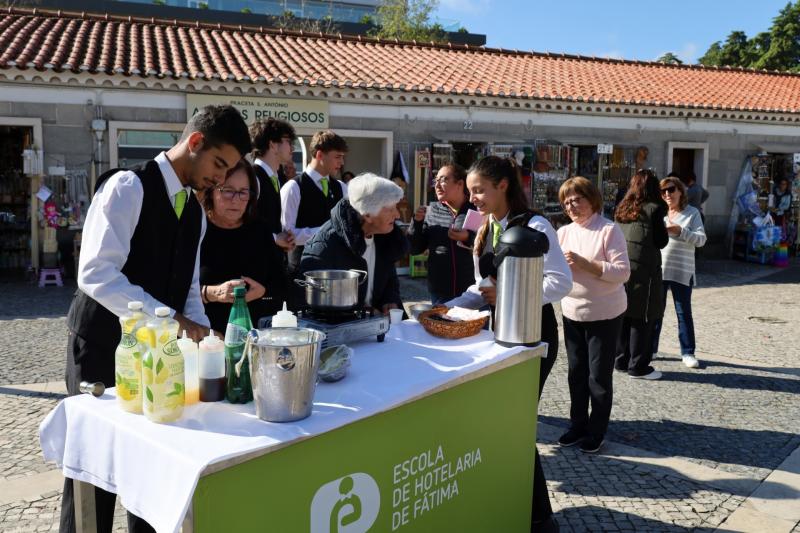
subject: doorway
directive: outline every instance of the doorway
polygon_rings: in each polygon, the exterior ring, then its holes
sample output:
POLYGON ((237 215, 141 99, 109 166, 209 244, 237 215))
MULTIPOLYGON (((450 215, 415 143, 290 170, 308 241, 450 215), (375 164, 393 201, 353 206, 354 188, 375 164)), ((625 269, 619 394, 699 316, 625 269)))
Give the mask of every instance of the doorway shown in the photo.
POLYGON ((684 179, 693 174, 697 177, 697 173, 695 165, 696 161, 695 155, 696 149, 677 148, 673 150, 673 159, 670 172, 677 174, 680 178, 684 179))
POLYGON ((707 189, 708 173, 709 147, 708 143, 674 142, 668 142, 667 151, 667 163, 664 175, 674 172, 682 178, 694 173, 698 184, 707 189))
POLYGON ((31 225, 30 218, 30 181, 23 175, 23 150, 31 145, 33 132, 31 127, 0 125, 0 279, 22 279, 30 258, 30 250, 29 246, 31 225))

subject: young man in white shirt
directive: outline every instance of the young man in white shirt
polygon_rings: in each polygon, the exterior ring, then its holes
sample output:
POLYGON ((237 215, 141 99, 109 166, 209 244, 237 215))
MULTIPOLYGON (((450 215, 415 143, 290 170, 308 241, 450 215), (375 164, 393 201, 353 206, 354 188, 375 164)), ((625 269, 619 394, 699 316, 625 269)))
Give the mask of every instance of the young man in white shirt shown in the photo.
MULTIPOLYGON (((107 388, 115 385, 115 350, 121 335, 118 317, 127 312, 127 303, 136 300, 144 302, 144 312, 155 317, 155 307, 169 307, 181 330, 197 341, 209 333, 209 324, 201 299, 199 281, 199 250, 206 226, 206 216, 192 191, 206 190, 223 183, 228 169, 234 167, 250 147, 249 132, 239 112, 231 106, 207 106, 190 119, 178 144, 138 167, 130 170, 112 170, 100 176, 85 222, 78 271, 78 290, 66 318, 69 332, 65 383, 70 395, 79 394, 80 381, 103 382, 107 388)), ((98 532, 111 532, 116 495, 96 488, 95 495, 98 532)), ((75 531, 75 523, 72 479, 66 478, 64 488, 60 527, 62 533, 75 531)), ((154 531, 144 520, 128 513, 129 531, 154 531)))
MULTIPOLYGON (((294 128, 288 122, 271 118, 254 123, 250 128, 252 146, 253 166, 257 177, 258 191, 258 200, 256 205, 259 217, 263 218, 267 223, 278 246, 286 252, 291 251, 294 247, 294 237, 291 231, 284 231, 281 222, 281 203, 280 188, 288 181, 281 168, 292 162, 293 144, 297 137, 294 128)), ((288 179, 294 178, 293 174, 288 179)))
POLYGON ((329 130, 316 132, 311 139, 309 149, 312 159, 301 176, 287 182, 281 189, 282 226, 285 231, 293 233, 295 246, 289 255, 289 271, 294 272, 298 267, 305 243, 313 237, 322 225, 330 219, 330 211, 337 202, 343 198, 347 198, 347 185, 331 177, 337 175, 344 164, 344 158, 348 150, 346 142, 343 138, 329 130))

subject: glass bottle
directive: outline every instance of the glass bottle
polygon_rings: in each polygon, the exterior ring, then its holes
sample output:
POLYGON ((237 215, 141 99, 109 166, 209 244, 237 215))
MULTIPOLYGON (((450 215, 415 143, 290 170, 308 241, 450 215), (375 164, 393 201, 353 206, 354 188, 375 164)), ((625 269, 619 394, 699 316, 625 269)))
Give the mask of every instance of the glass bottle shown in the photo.
POLYGON ((226 376, 226 399, 231 403, 247 403, 253 399, 249 365, 249 361, 245 360, 241 366, 240 370, 237 374, 236 365, 243 356, 245 343, 247 334, 252 327, 252 323, 245 299, 246 289, 240 286, 234 288, 234 301, 226 329, 224 342, 225 346, 226 376))

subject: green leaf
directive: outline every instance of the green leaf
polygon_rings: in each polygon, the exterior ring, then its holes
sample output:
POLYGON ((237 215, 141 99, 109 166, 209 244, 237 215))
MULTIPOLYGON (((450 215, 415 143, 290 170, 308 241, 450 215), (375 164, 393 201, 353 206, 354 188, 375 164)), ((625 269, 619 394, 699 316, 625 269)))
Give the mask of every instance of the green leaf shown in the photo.
POLYGON ((146 396, 149 402, 153 403, 154 400, 152 391, 151 390, 149 387, 145 387, 145 390, 146 396))
POLYGON ((141 355, 139 351, 134 351, 132 355, 134 359, 140 359, 141 357, 141 355))
POLYGON ((115 380, 116 384, 120 384, 121 383, 125 381, 119 373, 115 373, 115 380))
POLYGON ((148 368, 151 369, 153 368, 153 360, 150 356, 150 358, 145 358, 143 361, 143 366, 148 368))
POLYGON ((163 359, 159 359, 157 364, 156 367, 156 374, 160 374, 162 369, 163 369, 164 365, 163 359))
POLYGON ((174 390, 176 393, 180 393, 183 392, 184 388, 184 387, 182 384, 178 383, 174 383, 174 390))

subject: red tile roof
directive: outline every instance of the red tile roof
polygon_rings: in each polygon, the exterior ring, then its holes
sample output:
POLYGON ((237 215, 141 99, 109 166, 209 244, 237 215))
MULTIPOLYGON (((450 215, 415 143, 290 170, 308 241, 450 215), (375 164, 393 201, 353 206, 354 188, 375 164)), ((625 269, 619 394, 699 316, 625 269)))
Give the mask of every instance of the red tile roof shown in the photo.
POLYGON ((497 97, 771 112, 800 113, 800 75, 738 69, 723 69, 511 51, 455 45, 438 45, 385 41, 359 37, 298 34, 266 29, 14 8, 0 11, 0 69, 28 69, 98 73, 145 78, 217 79, 246 84, 258 83, 361 87, 371 89, 497 97))

